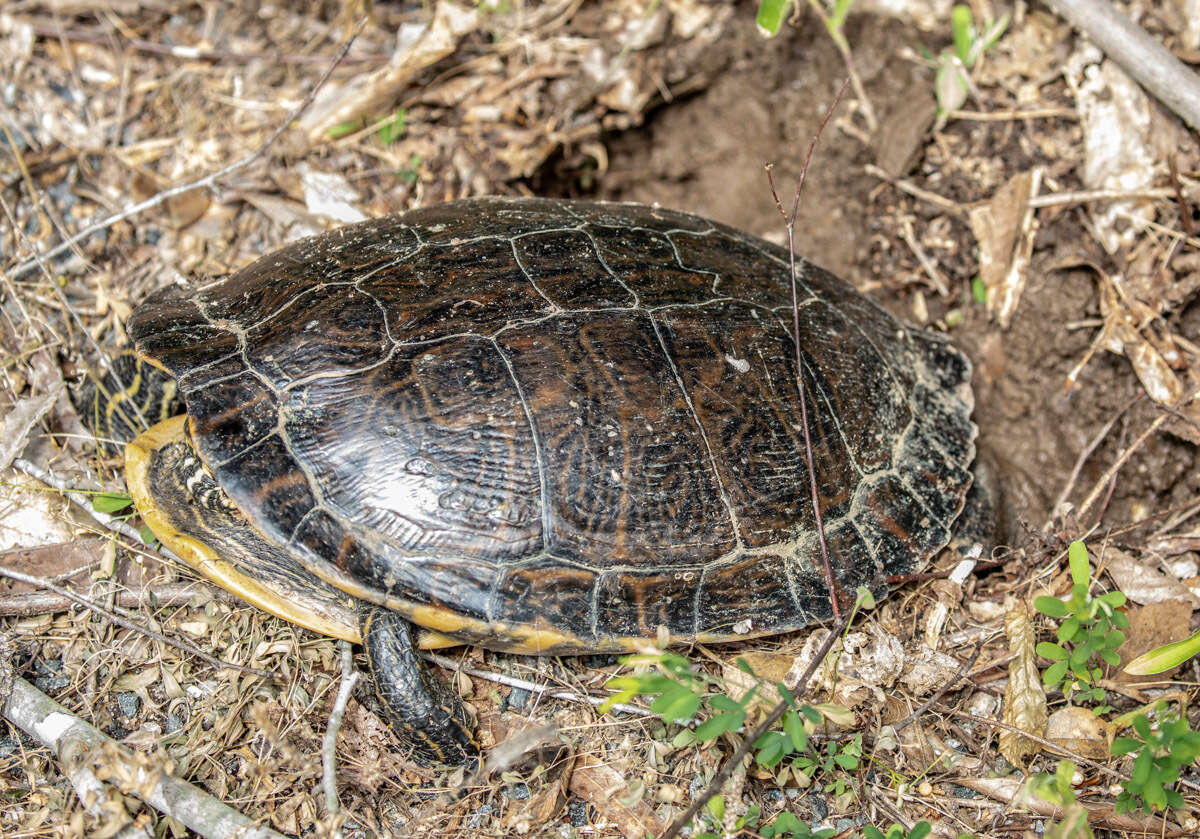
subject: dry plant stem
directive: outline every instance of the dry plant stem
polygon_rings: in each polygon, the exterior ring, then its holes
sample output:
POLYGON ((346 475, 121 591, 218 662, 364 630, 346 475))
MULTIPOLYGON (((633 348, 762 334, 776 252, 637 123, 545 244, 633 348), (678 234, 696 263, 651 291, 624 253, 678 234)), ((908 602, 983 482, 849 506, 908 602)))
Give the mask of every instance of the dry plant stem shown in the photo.
POLYGON ((215 667, 223 669, 230 669, 271 680, 275 679, 275 674, 265 670, 224 662, 208 654, 189 642, 179 639, 174 639, 161 633, 138 624, 107 609, 84 596, 65 588, 61 587, 46 579, 0 567, 0 576, 51 591, 96 613, 115 624, 200 658, 215 667))
POLYGON ((142 761, 136 760, 121 746, 22 679, 16 678, 3 707, 4 717, 54 753, 72 779, 84 771, 99 785, 91 769, 94 762, 113 766, 115 777, 126 777, 133 780, 121 793, 134 795, 164 814, 180 822, 206 839, 286 839, 281 834, 263 827, 196 787, 164 772, 148 770, 142 761))
MULTIPOLYGON (((106 529, 125 537, 134 545, 140 546, 144 549, 140 534, 124 520, 95 510, 88 495, 69 486, 50 472, 23 458, 18 458, 13 461, 13 466, 33 478, 53 488, 64 495, 67 499, 83 510, 106 529)), ((163 556, 185 564, 161 544, 157 552, 163 556)))
MULTIPOLYGON (((340 811, 340 803, 337 792, 336 769, 336 750, 337 736, 340 729, 348 701, 355 685, 361 676, 354 666, 351 646, 348 642, 341 640, 337 643, 341 654, 341 681, 328 722, 322 745, 322 782, 328 817, 334 824, 340 811)), ((341 839, 341 825, 333 827, 333 839, 341 839)))
POLYGON ((299 106, 284 120, 260 146, 248 155, 221 169, 191 182, 169 188, 145 200, 90 225, 49 251, 12 269, 11 276, 17 278, 39 266, 39 261, 48 261, 81 243, 95 233, 149 209, 160 205, 169 199, 196 189, 212 187, 220 180, 249 166, 264 156, 288 127, 300 117, 309 108, 335 68, 339 65, 367 22, 365 17, 342 46, 330 64, 299 106))
MULTIPOLYGON (((203 50, 184 45, 173 45, 133 38, 127 38, 122 35, 104 34, 34 25, 33 30, 35 35, 45 38, 64 38, 71 41, 112 46, 114 40, 136 50, 175 57, 187 61, 208 61, 226 63, 268 62, 274 64, 312 65, 325 63, 329 60, 326 56, 271 52, 234 52, 219 50, 203 50)), ((391 59, 390 55, 375 54, 343 57, 342 64, 385 64, 391 59)))
MULTIPOLYGON (((740 766, 759 738, 778 722, 791 703, 781 699, 763 721, 744 737, 733 755, 724 763, 705 788, 659 839, 675 839, 683 828, 688 825, 700 810, 717 794, 736 768, 740 766)), ((848 622, 849 614, 836 622, 792 690, 792 695, 797 699, 802 696, 812 675, 823 662, 835 643, 839 640, 848 622)))
POLYGON ((1196 130, 1200 130, 1200 78, 1164 47, 1105 0, 1046 0, 1049 6, 1069 21, 1162 103, 1196 130))
POLYGON ((785 222, 788 244, 792 303, 794 358, 796 366, 796 384, 798 393, 811 498, 822 560, 822 571, 829 586, 833 617, 835 621, 840 620, 840 610, 843 593, 833 571, 828 552, 824 531, 808 421, 808 414, 804 383, 804 363, 800 339, 799 308, 795 248, 795 226, 802 189, 817 142, 831 118, 847 87, 848 80, 842 84, 819 126, 807 150, 795 191, 790 214, 784 210, 777 193, 770 165, 766 167, 768 182, 773 200, 785 222))
MULTIPOLYGON (((539 684, 516 677, 470 667, 464 667, 454 660, 445 656, 429 653, 422 653, 424 658, 439 666, 451 671, 460 671, 469 675, 499 684, 526 690, 533 694, 573 702, 598 706, 606 702, 606 697, 593 696, 562 690, 555 690, 547 685, 539 684)), ((648 709, 622 703, 611 705, 611 710, 644 717, 657 716, 648 709)))

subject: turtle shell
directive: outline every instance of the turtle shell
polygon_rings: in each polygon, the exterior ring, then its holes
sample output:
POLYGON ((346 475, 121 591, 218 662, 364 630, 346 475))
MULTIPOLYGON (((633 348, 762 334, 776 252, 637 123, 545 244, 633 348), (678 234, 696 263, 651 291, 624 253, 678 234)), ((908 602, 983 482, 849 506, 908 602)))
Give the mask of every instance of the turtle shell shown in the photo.
MULTIPOLYGON (((359 598, 394 608, 425 627, 496 648, 560 652, 616 649, 666 630, 675 638, 714 640, 789 631, 829 615, 830 601, 820 564, 797 386, 788 253, 776 245, 696 216, 637 205, 488 197, 440 205, 353 225, 295 243, 189 295, 163 291, 136 309, 128 328, 141 354, 174 375, 188 412, 192 446, 254 528, 318 577, 359 598)), ((818 493, 831 561, 843 587, 880 586, 946 544, 970 486, 974 444, 969 362, 944 337, 903 324, 829 273, 801 259, 797 265, 799 336, 818 493)))

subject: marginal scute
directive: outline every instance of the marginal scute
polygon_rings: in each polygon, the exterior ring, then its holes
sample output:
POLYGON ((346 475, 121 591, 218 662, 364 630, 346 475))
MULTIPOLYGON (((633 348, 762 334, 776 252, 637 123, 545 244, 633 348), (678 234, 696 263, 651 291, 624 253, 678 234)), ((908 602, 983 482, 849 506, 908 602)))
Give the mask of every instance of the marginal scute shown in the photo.
MULTIPOLYGON (((820 566, 798 396, 787 251, 697 216, 633 205, 492 198, 436 206, 350 226, 291 245, 188 297, 163 291, 138 308, 128 326, 139 351, 177 377, 199 454, 258 533, 317 577, 351 594, 497 648, 573 650, 626 647, 663 626, 676 638, 724 639, 796 628, 828 615, 829 595, 820 566)), ((797 259, 801 359, 818 496, 839 582, 881 590, 887 575, 902 574, 945 544, 968 489, 975 437, 967 360, 945 339, 905 326, 826 271, 797 259)))
POLYGON ((789 583, 789 559, 781 555, 761 554, 744 556, 732 563, 706 569, 701 580, 696 619, 698 634, 724 635, 755 634, 784 631, 811 623, 815 616, 799 613, 793 608, 787 608, 786 618, 781 613, 781 604, 793 604, 789 583))
POLYGON ((596 608, 606 615, 606 635, 617 637, 636 637, 655 638, 658 634, 660 627, 674 634, 688 637, 693 636, 697 618, 694 595, 702 574, 701 569, 675 569, 667 571, 650 572, 612 571, 601 576, 596 608))

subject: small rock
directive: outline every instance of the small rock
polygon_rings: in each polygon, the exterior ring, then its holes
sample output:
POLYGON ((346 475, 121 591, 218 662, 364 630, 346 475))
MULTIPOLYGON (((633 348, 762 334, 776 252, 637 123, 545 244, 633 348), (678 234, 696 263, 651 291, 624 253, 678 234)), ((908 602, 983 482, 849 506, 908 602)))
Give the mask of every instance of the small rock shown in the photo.
POLYGON ((122 715, 127 718, 131 718, 136 717, 140 709, 141 701, 136 693, 126 691, 117 693, 117 701, 122 715))

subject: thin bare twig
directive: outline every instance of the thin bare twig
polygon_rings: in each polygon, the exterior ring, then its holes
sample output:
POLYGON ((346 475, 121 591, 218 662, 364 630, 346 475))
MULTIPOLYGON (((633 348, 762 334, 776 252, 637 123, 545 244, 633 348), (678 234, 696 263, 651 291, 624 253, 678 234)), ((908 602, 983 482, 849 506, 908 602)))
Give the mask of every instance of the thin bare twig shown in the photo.
MULTIPOLYGON (((607 701, 607 697, 587 695, 565 690, 557 690, 548 685, 540 684, 505 674, 463 666, 451 658, 431 653, 423 653, 424 658, 450 671, 460 671, 468 675, 496 683, 529 691, 534 694, 543 695, 566 701, 597 706, 602 705, 607 701)), ((618 703, 610 706, 612 710, 644 717, 657 716, 648 709, 623 703, 618 703)))
POLYGON ((793 319, 793 336, 797 385, 811 497, 822 561, 822 570, 829 588, 834 620, 839 620, 842 597, 841 587, 835 577, 829 557, 824 531, 808 421, 807 403, 804 385, 804 361, 800 338, 799 308, 796 265, 795 240, 795 226, 801 193, 816 143, 830 120, 850 81, 845 80, 821 122, 808 148, 797 183, 790 215, 785 211, 777 194, 770 164, 766 168, 771 195, 786 225, 788 243, 793 319))
POLYGON ((327 818, 333 826, 333 839, 340 839, 342 834, 338 818, 340 811, 340 802, 337 791, 336 770, 336 742, 348 701, 361 674, 354 666, 351 646, 347 641, 339 640, 338 645, 341 656, 341 682, 331 710, 322 745, 322 782, 327 811, 327 818))
POLYGON ((96 613, 115 624, 200 658, 215 667, 223 669, 230 669, 271 680, 275 679, 275 674, 269 671, 222 661, 206 653, 190 642, 180 639, 174 639, 159 632, 140 625, 135 622, 115 613, 86 597, 43 578, 0 567, 0 576, 51 591, 96 613))
POLYGON ((93 223, 57 246, 16 267, 10 274, 15 279, 38 267, 40 261, 53 259, 96 233, 146 210, 159 206, 169 199, 196 189, 215 186, 218 181, 249 166, 263 157, 280 136, 311 106, 317 94, 343 59, 367 21, 365 17, 342 46, 333 60, 304 99, 258 148, 248 155, 217 171, 190 182, 166 189, 145 200, 93 223))

